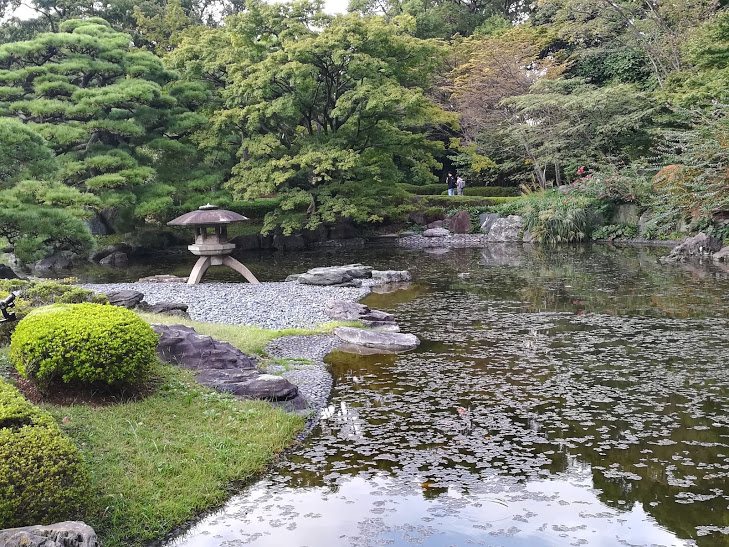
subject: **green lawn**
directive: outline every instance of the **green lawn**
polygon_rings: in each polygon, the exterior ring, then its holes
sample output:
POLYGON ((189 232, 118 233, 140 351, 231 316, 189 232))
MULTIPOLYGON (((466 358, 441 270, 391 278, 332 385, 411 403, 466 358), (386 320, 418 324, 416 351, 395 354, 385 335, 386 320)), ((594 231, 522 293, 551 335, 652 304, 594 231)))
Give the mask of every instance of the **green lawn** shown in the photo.
MULTIPOLYGON (((138 400, 120 400, 116 404, 100 405, 76 404, 69 406, 43 404, 80 449, 92 473, 93 501, 85 520, 96 530, 105 547, 144 545, 151 540, 159 539, 202 512, 221 504, 240 486, 257 478, 278 454, 292 443, 305 424, 305 418, 285 412, 265 402, 241 400, 198 386, 191 372, 160 363, 154 369, 154 388, 149 396, 138 400)), ((185 324, 204 334, 229 342, 248 354, 264 355, 265 344, 277 337, 298 334, 317 334, 329 332, 338 325, 359 323, 332 323, 313 329, 266 330, 262 328, 198 322, 163 315, 139 314, 148 323, 185 324)), ((9 365, 8 350, 0 347, 0 365, 9 365)))
POLYGON ((94 491, 93 502, 85 521, 98 532, 104 547, 139 545, 163 536, 203 511, 223 503, 236 487, 259 476, 275 455, 291 444, 304 425, 304 418, 280 410, 265 402, 242 401, 204 388, 196 384, 191 373, 166 365, 160 365, 155 372, 161 385, 155 393, 141 400, 99 407, 85 405, 61 406, 44 405, 78 446, 90 468, 94 491))
MULTIPOLYGON (((137 546, 162 537, 202 512, 221 504, 240 486, 257 478, 278 453, 290 446, 305 424, 305 418, 285 412, 265 402, 243 401, 199 386, 194 380, 193 373, 160 363, 154 370, 156 390, 144 399, 102 406, 79 404, 68 406, 43 404, 80 449, 91 472, 94 495, 86 520, 98 533, 105 547, 137 546)), ((266 344, 273 339, 285 335, 329 333, 335 326, 353 323, 332 323, 316 329, 290 329, 275 331, 259 328, 197 322, 163 315, 140 314, 146 322, 181 323, 194 327, 197 331, 231 343, 247 353, 263 355, 266 344)), ((0 365, 9 364, 7 348, 0 348, 0 365)))

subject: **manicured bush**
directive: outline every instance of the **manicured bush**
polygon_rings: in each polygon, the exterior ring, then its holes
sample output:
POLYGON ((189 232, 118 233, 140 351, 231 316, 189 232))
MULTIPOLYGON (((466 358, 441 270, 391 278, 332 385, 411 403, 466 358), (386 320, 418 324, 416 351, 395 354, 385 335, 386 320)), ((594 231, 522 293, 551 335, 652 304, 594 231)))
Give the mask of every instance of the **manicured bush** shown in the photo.
POLYGON ((148 325, 133 312, 123 308, 88 303, 80 304, 60 304, 35 310, 19 323, 12 337, 11 350, 11 359, 19 372, 41 386, 46 386, 55 381, 121 385, 141 382, 146 378, 155 359, 157 336, 148 325))
POLYGON ((426 223, 430 223, 439 220, 443 220, 445 217, 445 212, 444 208, 440 207, 429 207, 423 211, 426 223))
MULTIPOLYGON (((32 282, 20 280, 0 280, 0 299, 8 296, 10 292, 19 291, 20 295, 15 301, 15 311, 18 321, 25 317, 32 309, 56 303, 73 303, 92 302, 100 304, 108 303, 106 296, 67 283, 51 282, 32 282)), ((0 324, 0 347, 10 344, 12 334, 19 322, 5 322, 0 324)))
POLYGON ((230 210, 234 211, 250 219, 260 220, 264 218, 266 214, 275 210, 280 204, 280 198, 258 198, 258 199, 247 201, 235 201, 230 204, 230 210))
POLYGON ((494 197, 518 197, 520 194, 520 189, 516 187, 500 187, 496 186, 474 187, 466 186, 463 192, 465 196, 494 197))
POLYGON ((475 196, 471 197, 467 196, 445 196, 424 196, 421 198, 423 205, 431 207, 443 207, 447 209, 452 208, 462 208, 484 206, 494 206, 520 199, 515 197, 481 197, 475 196))
POLYGON ((26 401, 16 389, 0 379, 0 529, 37 524, 47 524, 60 521, 82 519, 89 500, 90 484, 89 474, 76 447, 60 430, 51 416, 26 401))
POLYGON ((50 416, 29 402, 19 393, 17 389, 0 379, 0 430, 5 429, 17 429, 27 426, 55 427, 55 423, 50 416))
POLYGON ((439 195, 443 192, 446 187, 445 183, 438 184, 416 185, 404 183, 400 183, 396 185, 401 189, 409 193, 416 195, 439 195))

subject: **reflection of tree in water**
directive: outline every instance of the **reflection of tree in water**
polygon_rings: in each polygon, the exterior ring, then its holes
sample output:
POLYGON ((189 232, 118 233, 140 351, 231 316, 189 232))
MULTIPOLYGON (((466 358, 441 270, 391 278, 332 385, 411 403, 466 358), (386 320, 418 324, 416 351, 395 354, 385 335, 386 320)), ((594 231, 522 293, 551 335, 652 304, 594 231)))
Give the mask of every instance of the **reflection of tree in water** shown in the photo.
MULTIPOLYGON (((435 288, 412 298, 393 299, 384 308, 397 314, 405 331, 417 333, 424 341, 417 351, 400 355, 364 356, 332 353, 327 360, 335 379, 331 416, 320 423, 311 443, 285 463, 289 485, 323 487, 335 492, 339 482, 353 476, 369 478, 385 474, 429 500, 445 495, 450 486, 477 496, 494 475, 530 482, 552 476, 571 476, 589 466, 600 501, 618 511, 629 511, 635 502, 681 538, 694 538, 701 544, 722 544, 723 536, 697 537, 697 526, 727 526, 729 451, 724 440, 729 433, 729 374, 724 365, 729 357, 725 319, 674 319, 684 313, 696 316, 695 309, 727 287, 698 277, 687 288, 683 272, 671 275, 655 264, 652 252, 601 249, 599 253, 560 251, 555 254, 533 251, 520 267, 478 265, 476 253, 467 279, 457 279, 455 269, 420 264, 417 284, 435 288), (574 314, 571 298, 578 291, 586 309, 603 307, 634 315, 615 316, 609 313, 574 314), (653 297, 669 303, 666 311, 655 307, 653 297), (524 293, 534 295, 534 302, 525 304, 524 293)), ((720 306, 713 313, 726 314, 720 306)))

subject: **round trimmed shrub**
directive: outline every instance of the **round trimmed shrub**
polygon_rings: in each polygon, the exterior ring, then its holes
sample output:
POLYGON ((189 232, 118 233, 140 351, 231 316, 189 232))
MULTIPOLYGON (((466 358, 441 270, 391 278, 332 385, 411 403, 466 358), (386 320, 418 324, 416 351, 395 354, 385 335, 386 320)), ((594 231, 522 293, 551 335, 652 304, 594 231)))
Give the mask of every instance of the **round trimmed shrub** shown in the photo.
MULTIPOLYGON (((56 303, 73 303, 92 302, 102 304, 109 303, 106 295, 101 294, 69 284, 52 282, 31 282, 20 280, 0 280, 0 299, 7 297, 12 291, 19 291, 20 295, 15 301, 14 311, 19 321, 27 315, 35 308, 56 303)), ((0 323, 0 346, 10 345, 12 335, 18 323, 17 321, 0 323)))
POLYGON ((19 323, 12 337, 10 357, 20 374, 43 386, 60 380, 66 383, 103 383, 111 385, 134 384, 146 379, 153 364, 156 360, 155 352, 158 337, 151 328, 132 311, 118 307, 89 303, 78 304, 56 305, 34 310, 19 323))
POLYGON ((82 519, 89 500, 90 476, 76 447, 61 431, 50 415, 31 404, 13 387, 0 380, 0 529, 69 520, 82 519))

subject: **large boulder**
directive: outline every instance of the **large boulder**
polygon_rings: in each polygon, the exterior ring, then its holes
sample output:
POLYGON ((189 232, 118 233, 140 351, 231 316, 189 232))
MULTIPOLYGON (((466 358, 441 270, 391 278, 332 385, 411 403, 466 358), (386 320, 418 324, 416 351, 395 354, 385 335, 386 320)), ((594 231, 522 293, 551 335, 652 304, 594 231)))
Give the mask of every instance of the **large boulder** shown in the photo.
POLYGON ((372 267, 359 264, 349 264, 351 265, 328 267, 314 268, 309 270, 303 274, 299 274, 296 279, 299 283, 304 284, 326 286, 348 286, 357 287, 361 286, 361 279, 372 278, 372 267))
POLYGON ((729 263, 729 245, 722 247, 720 251, 716 252, 712 255, 712 259, 716 262, 724 261, 729 263))
POLYGON ((440 227, 442 228, 430 228, 424 231, 422 235, 425 237, 442 237, 449 236, 451 232, 448 229, 440 227))
POLYGON ((637 225, 640 223, 641 215, 641 209, 635 204, 626 203, 624 204, 620 204, 615 207, 610 221, 611 224, 630 224, 637 225))
POLYGON ((246 398, 293 402, 294 398, 300 400, 294 403, 296 409, 306 405, 298 392, 298 388, 283 377, 262 374, 257 368, 255 360, 243 353, 232 345, 198 333, 192 328, 180 325, 165 325, 155 324, 151 326, 160 337, 158 344, 157 353, 162 360, 196 372, 196 381, 205 386, 246 398))
POLYGON ((71 261, 65 254, 58 252, 50 256, 42 259, 35 264, 34 268, 37 273, 44 273, 54 272, 71 269, 72 265, 71 261))
POLYGON ((230 240, 230 242, 236 245, 236 249, 241 250, 259 250, 261 246, 261 240, 259 234, 246 234, 244 235, 239 235, 230 240))
MULTIPOLYGON (((144 306, 145 310, 151 313, 185 318, 189 319, 189 314, 187 313, 188 305, 184 303, 174 302, 157 302, 159 303, 144 306)), ((145 304, 143 301, 141 304, 145 304)))
POLYGON ((421 211, 410 212, 408 219, 412 223, 423 226, 427 223, 425 213, 421 211))
POLYGON ((99 543, 95 531, 83 522, 67 521, 54 524, 0 530, 0 546, 7 547, 98 547, 99 543))
POLYGON ((103 258, 98 263, 102 265, 113 266, 126 266, 128 263, 128 254, 121 252, 115 252, 103 258))
POLYGON ((102 216, 97 212, 93 217, 86 220, 85 223, 92 235, 109 235, 113 233, 113 230, 107 225, 102 216))
POLYGON ((113 291, 106 294, 108 300, 111 305, 124 307, 128 309, 133 309, 143 300, 144 294, 138 291, 130 290, 122 290, 118 291, 113 291))
POLYGON ((392 283, 407 282, 412 280, 412 276, 409 271, 405 270, 401 271, 391 270, 380 271, 376 270, 372 270, 372 278, 381 283, 392 283))
POLYGON ((273 236, 272 247, 275 249, 285 251, 296 251, 306 249, 306 242, 301 234, 295 234, 287 235, 277 234, 273 236))
POLYGON ((468 211, 458 211, 451 219, 449 225, 451 231, 457 234, 463 234, 470 233, 472 229, 472 224, 470 219, 470 215, 468 211))
POLYGON ((352 327, 339 327, 333 330, 335 335, 347 344, 388 352, 395 352, 411 350, 417 347, 420 342, 416 336, 409 334, 379 331, 352 327))
POLYGON ((337 223, 329 228, 328 233, 328 238, 333 240, 344 239, 348 239, 355 238, 359 236, 359 232, 354 225, 347 223, 337 223))
POLYGON ((713 236, 709 236, 703 233, 699 233, 694 236, 685 239, 673 249, 669 255, 663 259, 667 262, 685 261, 693 257, 697 257, 714 253, 720 251, 723 245, 723 241, 713 236))
POLYGON ((101 249, 96 251, 89 256, 90 260, 94 262, 99 262, 103 259, 115 253, 123 253, 127 255, 131 254, 133 250, 132 246, 127 243, 121 243, 107 246, 101 249))
POLYGON ((488 214, 484 213, 484 214, 479 215, 480 231, 485 234, 488 234, 491 229, 496 221, 500 218, 500 215, 496 213, 492 213, 488 214))
POLYGON ((326 304, 326 312, 329 317, 339 320, 352 321, 361 321, 366 324, 371 323, 376 323, 376 325, 367 325, 375 327, 380 326, 385 323, 394 323, 395 319, 393 315, 379 310, 372 310, 367 306, 362 304, 344 301, 331 301, 326 304))
POLYGON ((18 279, 19 277, 10 267, 0 263, 0 279, 18 279))
POLYGON ((521 216, 513 215, 509 215, 508 217, 496 219, 490 229, 486 238, 488 242, 522 241, 522 232, 524 228, 524 220, 521 216))
POLYGON ((445 225, 445 220, 436 220, 432 222, 431 222, 426 225, 426 229, 443 228, 445 225))

